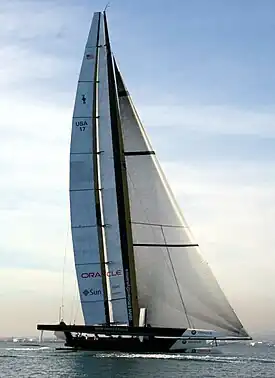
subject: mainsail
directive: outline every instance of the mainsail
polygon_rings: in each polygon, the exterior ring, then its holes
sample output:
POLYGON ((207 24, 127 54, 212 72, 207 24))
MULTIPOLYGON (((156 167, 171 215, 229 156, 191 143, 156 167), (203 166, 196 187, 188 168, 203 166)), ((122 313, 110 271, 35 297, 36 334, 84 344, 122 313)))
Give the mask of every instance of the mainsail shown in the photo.
POLYGON ((98 215, 99 202, 98 197, 99 187, 95 161, 96 157, 95 151, 95 116, 94 112, 96 75, 98 50, 98 29, 100 14, 94 15, 84 55, 77 90, 73 116, 70 157, 70 192, 71 226, 76 270, 82 307, 85 323, 89 324, 106 323, 108 315, 104 303, 105 299, 104 292, 104 272, 102 244, 101 220, 98 215))
POLYGON ((107 324, 111 323, 134 324, 134 310, 130 270, 134 263, 129 263, 130 248, 134 249, 130 242, 130 234, 126 232, 127 228, 122 222, 126 223, 126 211, 124 195, 128 192, 125 186, 126 178, 122 179, 123 158, 118 127, 113 127, 119 121, 113 63, 111 54, 106 21, 101 13, 95 13, 92 23, 84 54, 77 90, 73 118, 70 160, 70 189, 71 223, 75 262, 80 296, 84 318, 86 324, 107 324))
POLYGON ((71 221, 76 269, 85 324, 121 323, 136 326, 140 308, 147 309, 147 324, 158 327, 191 327, 212 329, 236 336, 248 336, 223 293, 209 267, 202 257, 198 247, 177 205, 141 123, 111 51, 105 14, 95 13, 85 51, 78 85, 73 118, 70 165, 70 187, 71 221))

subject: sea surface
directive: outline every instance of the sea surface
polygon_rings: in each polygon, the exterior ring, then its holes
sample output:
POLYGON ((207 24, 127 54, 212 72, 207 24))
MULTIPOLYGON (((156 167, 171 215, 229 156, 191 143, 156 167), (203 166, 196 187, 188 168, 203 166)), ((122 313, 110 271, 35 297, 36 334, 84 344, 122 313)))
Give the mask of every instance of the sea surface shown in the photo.
POLYGON ((63 378, 67 377, 74 378, 94 377, 117 378, 125 377, 134 378, 148 378, 155 377, 162 378, 195 377, 193 378, 257 377, 275 378, 275 342, 260 342, 244 344, 230 344, 219 348, 221 353, 201 355, 159 354, 144 354, 106 353, 55 351, 56 344, 43 344, 43 346, 32 346, 16 343, 0 343, 0 377, 7 378, 19 377, 30 378, 48 377, 63 378))

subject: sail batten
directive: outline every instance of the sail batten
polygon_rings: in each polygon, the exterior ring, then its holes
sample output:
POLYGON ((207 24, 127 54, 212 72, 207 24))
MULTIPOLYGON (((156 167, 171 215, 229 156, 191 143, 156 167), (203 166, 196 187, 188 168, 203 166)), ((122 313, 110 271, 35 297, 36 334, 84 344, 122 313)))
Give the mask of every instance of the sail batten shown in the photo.
POLYGON ((123 153, 125 154, 123 155, 127 156, 131 156, 146 155, 155 155, 155 152, 153 151, 127 151, 123 153))

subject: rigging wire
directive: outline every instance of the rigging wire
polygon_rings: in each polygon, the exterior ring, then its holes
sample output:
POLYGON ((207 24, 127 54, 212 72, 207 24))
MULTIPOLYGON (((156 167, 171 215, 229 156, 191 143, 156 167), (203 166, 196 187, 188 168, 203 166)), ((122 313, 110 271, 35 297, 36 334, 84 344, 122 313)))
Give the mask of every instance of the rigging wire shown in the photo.
POLYGON ((105 11, 110 7, 111 1, 109 1, 106 5, 103 12, 107 12, 105 11))
POLYGON ((64 301, 65 283, 65 270, 67 254, 68 239, 69 229, 69 220, 68 222, 66 236, 65 247, 63 261, 62 278, 62 282, 61 301, 61 305, 59 309, 59 322, 63 320, 64 318, 64 301))
POLYGON ((77 301, 77 295, 76 293, 75 297, 74 301, 75 299, 76 309, 73 319, 73 324, 77 323, 76 322, 77 317, 80 309, 80 300, 77 301))
POLYGON ((74 283, 74 294, 71 304, 71 310, 69 320, 70 320, 70 324, 75 323, 75 319, 73 322, 73 320, 75 316, 74 315, 75 310, 76 312, 75 308, 75 304, 77 307, 77 280, 75 276, 74 283))
MULTIPOLYGON (((171 266, 173 274, 177 287, 178 291, 182 304, 185 314, 188 324, 190 328, 193 328, 193 326, 190 320, 188 315, 187 310, 180 288, 177 278, 173 262, 171 256, 170 251, 168 245, 166 248, 171 266)), ((163 229, 163 227, 161 227, 161 230, 165 244, 167 244, 166 241, 165 235, 163 229)))

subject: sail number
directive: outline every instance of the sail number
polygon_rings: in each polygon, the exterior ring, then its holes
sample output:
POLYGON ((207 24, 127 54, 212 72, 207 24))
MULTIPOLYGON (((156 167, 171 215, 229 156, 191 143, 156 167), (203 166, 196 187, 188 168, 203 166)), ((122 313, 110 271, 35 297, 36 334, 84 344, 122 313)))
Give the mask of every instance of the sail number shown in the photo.
POLYGON ((79 128, 80 131, 85 131, 85 130, 88 125, 87 121, 76 121, 75 124, 75 126, 79 128))

